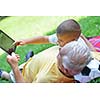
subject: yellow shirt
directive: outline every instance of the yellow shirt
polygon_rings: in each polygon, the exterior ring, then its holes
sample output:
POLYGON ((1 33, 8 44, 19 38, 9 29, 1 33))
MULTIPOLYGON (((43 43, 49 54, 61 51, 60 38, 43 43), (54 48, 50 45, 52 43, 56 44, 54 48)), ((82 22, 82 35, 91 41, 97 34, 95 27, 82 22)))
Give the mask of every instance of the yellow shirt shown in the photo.
POLYGON ((23 72, 23 76, 26 82, 42 83, 53 83, 57 82, 58 83, 62 83, 64 82, 69 83, 74 82, 74 79, 73 78, 69 78, 65 76, 61 73, 57 67, 57 56, 59 52, 59 48, 58 46, 54 46, 50 48, 45 50, 40 53, 39 53, 32 58, 25 64, 23 72))

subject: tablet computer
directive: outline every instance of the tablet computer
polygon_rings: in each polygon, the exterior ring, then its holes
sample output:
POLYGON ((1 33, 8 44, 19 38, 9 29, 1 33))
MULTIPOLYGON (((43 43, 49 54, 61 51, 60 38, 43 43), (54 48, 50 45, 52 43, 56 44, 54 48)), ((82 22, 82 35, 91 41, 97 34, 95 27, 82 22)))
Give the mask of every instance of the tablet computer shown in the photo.
POLYGON ((4 32, 1 30, 0 31, 0 48, 4 50, 6 52, 11 55, 12 52, 15 52, 16 47, 14 43, 15 41, 4 32))

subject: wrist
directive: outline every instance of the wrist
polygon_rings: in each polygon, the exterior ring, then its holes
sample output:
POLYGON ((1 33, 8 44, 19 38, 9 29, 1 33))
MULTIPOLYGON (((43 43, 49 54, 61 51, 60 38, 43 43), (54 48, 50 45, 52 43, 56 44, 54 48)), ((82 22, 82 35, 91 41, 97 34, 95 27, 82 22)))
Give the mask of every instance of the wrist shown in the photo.
POLYGON ((18 64, 10 64, 12 69, 14 69, 18 68, 18 64))
POLYGON ((19 71, 18 66, 14 66, 13 65, 12 70, 16 72, 18 69, 19 71))

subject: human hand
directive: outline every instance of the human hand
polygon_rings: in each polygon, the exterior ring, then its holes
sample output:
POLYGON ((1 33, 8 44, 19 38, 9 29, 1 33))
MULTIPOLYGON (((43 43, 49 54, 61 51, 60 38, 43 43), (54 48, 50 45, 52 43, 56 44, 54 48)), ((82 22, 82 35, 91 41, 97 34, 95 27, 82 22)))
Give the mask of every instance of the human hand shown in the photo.
POLYGON ((18 40, 20 41, 15 41, 13 44, 17 45, 15 46, 20 46, 25 44, 25 41, 23 40, 18 40))
POLYGON ((20 56, 17 54, 16 54, 13 52, 12 54, 7 56, 7 62, 12 66, 10 67, 14 68, 18 66, 18 61, 20 60, 20 56))

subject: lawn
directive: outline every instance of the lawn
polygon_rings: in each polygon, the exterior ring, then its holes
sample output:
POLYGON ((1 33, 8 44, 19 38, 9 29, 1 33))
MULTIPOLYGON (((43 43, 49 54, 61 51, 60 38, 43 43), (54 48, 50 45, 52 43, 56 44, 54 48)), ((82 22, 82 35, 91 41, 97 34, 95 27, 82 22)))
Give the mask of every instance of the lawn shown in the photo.
MULTIPOLYGON (((92 36, 99 35, 100 27, 100 17, 98 16, 11 16, 13 17, 8 17, 0 21, 0 29, 1 29, 6 32, 10 36, 14 39, 17 40, 22 39, 29 38, 42 35, 49 35, 54 33, 57 31, 55 31, 58 25, 63 21, 67 19, 72 18, 76 20, 80 23, 82 30, 82 34, 83 32, 85 36, 92 36)), ((49 45, 41 44, 39 45, 26 45, 21 47, 17 47, 16 53, 18 53, 20 55, 21 59, 19 63, 19 65, 25 61, 25 55, 26 55, 28 51, 33 50, 35 54, 36 54, 41 51, 54 45, 48 44, 49 45)), ((6 56, 7 54, 2 50, 0 50, 0 68, 9 72, 11 71, 10 67, 6 61, 6 56)), ((2 79, 0 79, 0 82, 6 83, 4 82, 10 82, 2 79)), ((98 82, 99 82, 99 79, 95 81, 98 82)), ((95 82, 94 80, 93 82, 95 82)))

